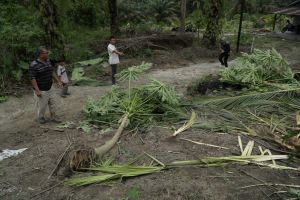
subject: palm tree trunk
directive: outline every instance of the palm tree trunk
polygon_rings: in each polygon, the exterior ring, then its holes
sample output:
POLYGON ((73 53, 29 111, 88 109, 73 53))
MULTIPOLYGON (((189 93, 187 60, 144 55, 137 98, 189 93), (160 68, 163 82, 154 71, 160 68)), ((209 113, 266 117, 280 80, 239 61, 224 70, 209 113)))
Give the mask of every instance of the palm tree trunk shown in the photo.
POLYGON ((118 35, 120 32, 118 24, 117 16, 118 18, 117 5, 117 0, 108 0, 108 7, 110 15, 110 24, 111 34, 114 35, 118 35))
POLYGON ((206 3, 206 9, 207 25, 205 33, 204 32, 202 43, 206 46, 210 48, 215 47, 220 36, 222 29, 222 25, 221 20, 223 16, 223 12, 224 4, 223 0, 207 0, 206 3))
POLYGON ((58 50, 62 57, 64 54, 64 44, 62 38, 62 37, 59 32, 58 29, 59 22, 58 17, 57 7, 54 1, 55 0, 41 0, 40 5, 39 3, 39 8, 42 19, 42 24, 44 28, 46 34, 45 41, 47 46, 58 50))
POLYGON ((186 3, 187 0, 181 0, 181 11, 180 26, 180 32, 185 32, 185 26, 186 10, 186 5, 187 1, 186 3))
POLYGON ((237 1, 236 1, 234 5, 229 11, 228 15, 228 19, 230 19, 231 20, 235 14, 237 14, 240 3, 241 3, 240 0, 239 0, 237 1))

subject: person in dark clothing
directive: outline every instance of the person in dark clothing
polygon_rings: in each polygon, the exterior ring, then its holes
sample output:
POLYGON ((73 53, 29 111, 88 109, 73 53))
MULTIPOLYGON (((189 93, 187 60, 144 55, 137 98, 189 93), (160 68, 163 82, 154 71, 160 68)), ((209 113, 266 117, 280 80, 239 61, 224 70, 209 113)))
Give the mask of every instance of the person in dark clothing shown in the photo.
POLYGON ((287 24, 282 30, 283 33, 287 31, 292 32, 295 30, 295 26, 289 21, 291 20, 287 20, 287 24))
POLYGON ((51 121, 58 123, 60 122, 56 116, 55 101, 53 96, 52 85, 52 79, 55 79, 60 87, 62 87, 62 83, 54 71, 54 68, 48 58, 48 51, 44 48, 40 47, 37 51, 37 59, 32 62, 29 67, 29 74, 32 85, 34 92, 34 98, 36 99, 37 111, 37 118, 38 122, 42 124, 46 123, 45 114, 46 109, 49 105, 49 109, 51 117, 51 121))
POLYGON ((221 54, 219 56, 219 60, 221 64, 221 65, 225 65, 223 66, 228 67, 228 63, 227 62, 230 55, 230 45, 224 38, 222 39, 221 40, 221 54))

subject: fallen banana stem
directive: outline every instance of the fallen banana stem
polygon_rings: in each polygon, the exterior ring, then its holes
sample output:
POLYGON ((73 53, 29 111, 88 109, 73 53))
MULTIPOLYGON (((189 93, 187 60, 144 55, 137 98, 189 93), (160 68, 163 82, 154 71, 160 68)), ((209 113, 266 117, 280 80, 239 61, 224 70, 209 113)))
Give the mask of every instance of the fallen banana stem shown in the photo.
POLYGON ((157 159, 153 156, 145 152, 143 153, 145 154, 153 160, 162 166, 165 167, 165 164, 157 159))
POLYGON ((215 145, 211 144, 203 143, 191 140, 190 139, 180 138, 180 140, 182 140, 190 142, 195 144, 207 146, 221 149, 228 149, 230 148, 215 145))
POLYGON ((295 185, 281 184, 267 183, 263 183, 265 184, 260 184, 250 185, 238 188, 240 189, 244 189, 253 187, 264 186, 276 186, 289 187, 296 188, 300 188, 300 185, 295 185))

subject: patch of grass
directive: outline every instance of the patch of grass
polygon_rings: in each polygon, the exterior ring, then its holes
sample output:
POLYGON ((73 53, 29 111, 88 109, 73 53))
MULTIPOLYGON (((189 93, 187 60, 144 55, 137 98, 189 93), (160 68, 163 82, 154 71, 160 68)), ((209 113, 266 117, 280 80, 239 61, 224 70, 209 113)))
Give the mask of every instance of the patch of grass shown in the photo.
POLYGON ((0 103, 2 103, 8 100, 8 97, 6 96, 0 96, 0 103))
POLYGON ((140 198, 140 193, 138 188, 136 187, 132 187, 128 190, 127 195, 127 199, 130 200, 139 200, 140 198))

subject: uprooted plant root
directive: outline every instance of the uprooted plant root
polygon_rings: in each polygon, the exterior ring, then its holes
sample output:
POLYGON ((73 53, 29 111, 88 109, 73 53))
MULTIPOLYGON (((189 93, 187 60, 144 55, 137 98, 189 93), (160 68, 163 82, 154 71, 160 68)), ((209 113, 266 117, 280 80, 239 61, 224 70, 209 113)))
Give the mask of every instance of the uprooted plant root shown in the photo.
MULTIPOLYGON (((120 126, 114 135, 113 138, 108 141, 103 145, 99 147, 95 148, 89 147, 90 146, 79 145, 75 146, 68 152, 68 156, 66 156, 66 162, 65 167, 66 171, 70 172, 73 171, 81 171, 87 168, 91 167, 92 164, 95 163, 96 159, 99 158, 103 157, 108 151, 110 151, 119 139, 124 129, 127 125, 128 125, 129 121, 127 114, 122 118, 120 126)), ((66 173, 64 174, 68 174, 70 173, 66 173)))
POLYGON ((67 164, 70 165, 67 167, 71 170, 76 171, 86 168, 88 168, 95 162, 96 158, 96 153, 94 149, 95 148, 79 145, 81 146, 74 146, 73 150, 69 152, 68 160, 67 164))

